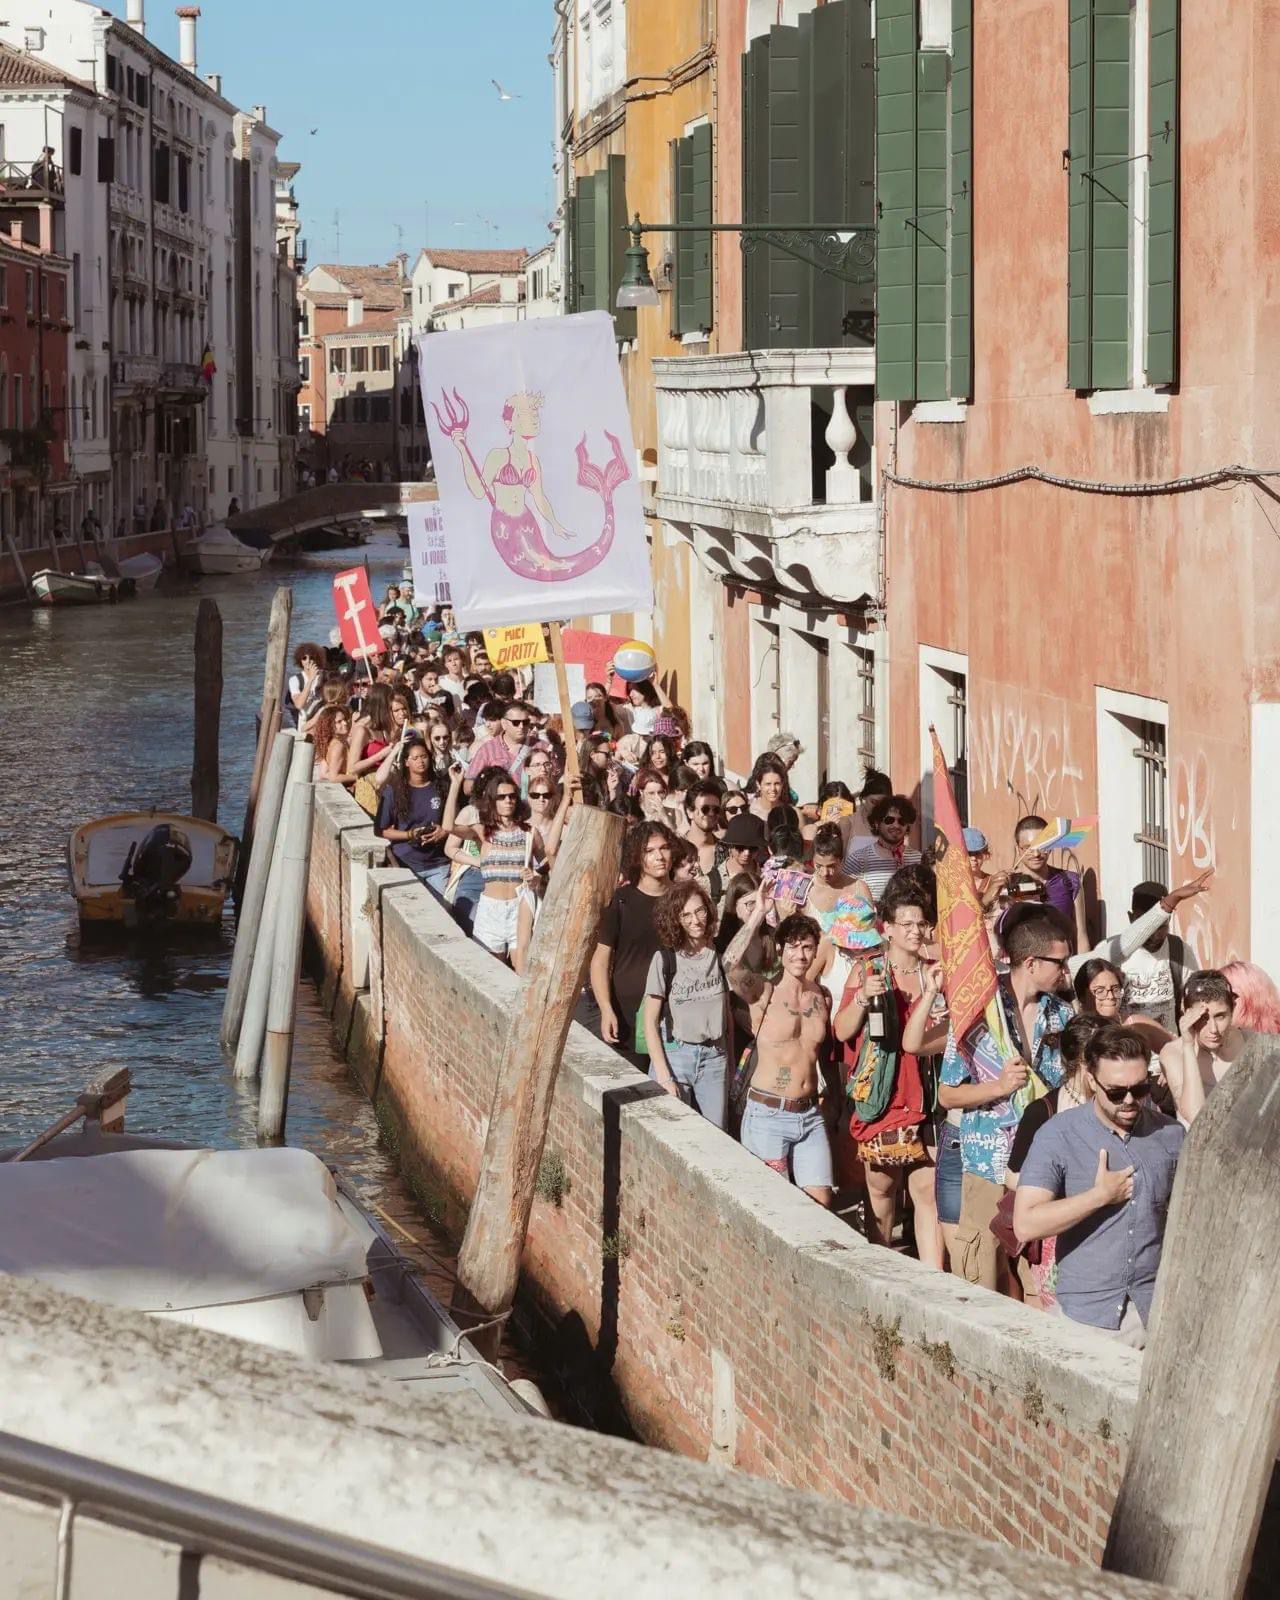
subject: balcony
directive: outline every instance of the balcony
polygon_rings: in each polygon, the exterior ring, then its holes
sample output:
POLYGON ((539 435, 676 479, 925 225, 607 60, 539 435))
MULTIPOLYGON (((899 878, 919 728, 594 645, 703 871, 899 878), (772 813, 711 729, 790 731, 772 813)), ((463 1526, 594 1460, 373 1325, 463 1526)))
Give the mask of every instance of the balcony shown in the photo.
POLYGON ((207 396, 208 388, 203 379, 201 366, 195 363, 183 362, 166 362, 160 366, 156 386, 161 396, 168 399, 202 400, 207 396))
POLYGON ((874 351, 842 348, 818 350, 775 350, 659 359, 654 362, 659 440, 655 511, 675 539, 686 541, 706 570, 750 588, 776 591, 789 601, 855 604, 879 592, 879 540, 871 418, 874 393, 874 351))
POLYGON ((159 378, 160 364, 156 358, 151 356, 128 355, 115 358, 112 362, 112 381, 116 391, 132 389, 154 389, 159 378))

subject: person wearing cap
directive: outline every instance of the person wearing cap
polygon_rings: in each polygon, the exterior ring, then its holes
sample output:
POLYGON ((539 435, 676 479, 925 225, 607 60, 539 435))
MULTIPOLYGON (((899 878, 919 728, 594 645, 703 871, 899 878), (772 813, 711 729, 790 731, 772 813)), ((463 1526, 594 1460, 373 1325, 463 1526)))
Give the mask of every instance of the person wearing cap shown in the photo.
POLYGON ((976 891, 985 911, 989 911, 1008 882, 1009 873, 998 871, 993 873, 988 870, 990 847, 985 833, 977 827, 967 826, 962 831, 963 842, 967 853, 976 891))
POLYGON ((762 863, 767 850, 763 823, 757 817, 745 812, 736 815, 729 820, 721 836, 721 843, 725 850, 724 871, 726 891, 733 878, 745 873, 758 883, 762 863))
POLYGON ((595 725, 594 715, 592 707, 586 700, 573 702, 571 709, 571 716, 572 724, 576 734, 580 737, 590 733, 595 725))

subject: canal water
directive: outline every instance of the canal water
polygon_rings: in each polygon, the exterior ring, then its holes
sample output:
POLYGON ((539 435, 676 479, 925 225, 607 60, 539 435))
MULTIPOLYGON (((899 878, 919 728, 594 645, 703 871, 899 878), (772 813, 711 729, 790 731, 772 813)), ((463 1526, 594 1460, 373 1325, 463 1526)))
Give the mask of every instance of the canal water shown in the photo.
MULTIPOLYGON (((273 593, 284 582, 294 589, 292 640, 326 642, 334 625, 331 573, 352 563, 352 552, 342 551, 246 576, 164 580, 149 597, 84 608, 0 608, 0 723, 8 752, 0 812, 0 1144, 27 1139, 72 1106, 79 1091, 105 1070, 128 1065, 134 1080, 126 1117, 129 1130, 223 1147, 251 1145, 255 1138, 256 1084, 238 1084, 222 1061, 217 1038, 232 947, 230 920, 219 939, 168 949, 80 943, 66 866, 67 835, 78 823, 107 813, 154 808, 189 813, 195 617, 201 598, 216 599, 224 624, 219 821, 237 835, 241 830, 262 689, 265 633, 273 593)), ((423 1274, 448 1299, 448 1246, 426 1230, 379 1140, 375 1117, 330 1045, 327 1023, 306 981, 300 996, 286 1138, 341 1166, 364 1196, 414 1237, 423 1274)), ((363 548, 375 590, 397 578, 406 557, 391 533, 363 548)), ((524 1369, 516 1351, 507 1350, 508 1366, 524 1369)))

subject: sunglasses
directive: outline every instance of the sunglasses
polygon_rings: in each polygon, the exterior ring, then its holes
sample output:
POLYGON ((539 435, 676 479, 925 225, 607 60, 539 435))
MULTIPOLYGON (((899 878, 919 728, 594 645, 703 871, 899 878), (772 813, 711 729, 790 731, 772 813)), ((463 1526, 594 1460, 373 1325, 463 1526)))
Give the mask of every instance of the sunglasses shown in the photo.
POLYGON ((694 807, 695 814, 706 815, 712 815, 719 814, 721 807, 717 804, 704 804, 694 807))
POLYGON ((727 817, 732 817, 744 813, 749 809, 747 805, 740 804, 723 807, 724 813, 727 817))
POLYGON ((1096 1091, 1105 1096, 1109 1102, 1115 1105, 1121 1105, 1130 1095, 1136 1103, 1150 1095, 1152 1086, 1150 1080, 1143 1080, 1136 1084, 1115 1086, 1102 1084, 1095 1076, 1096 1091))
POLYGON ((530 719, 526 718, 508 717, 504 719, 513 727, 525 727, 529 725, 530 719))
POLYGON ((902 817, 890 815, 883 818, 880 826, 906 826, 905 820, 902 817))
POLYGON ((529 790, 529 797, 531 800, 538 799, 550 799, 553 792, 544 790, 537 791, 529 790))
POLYGON ((515 801, 519 798, 515 791, 504 791, 496 794, 494 799, 498 802, 515 801))

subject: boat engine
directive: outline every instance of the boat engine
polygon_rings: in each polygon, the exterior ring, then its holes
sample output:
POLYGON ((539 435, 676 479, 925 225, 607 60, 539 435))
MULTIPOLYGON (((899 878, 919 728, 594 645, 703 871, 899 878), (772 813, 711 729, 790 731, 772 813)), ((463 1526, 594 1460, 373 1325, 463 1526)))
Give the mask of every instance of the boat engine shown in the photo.
POLYGON ((180 882, 192 865, 192 851, 188 837, 182 830, 169 824, 160 824, 131 846, 120 877, 125 898, 133 901, 139 922, 162 920, 174 914, 180 895, 180 882))

